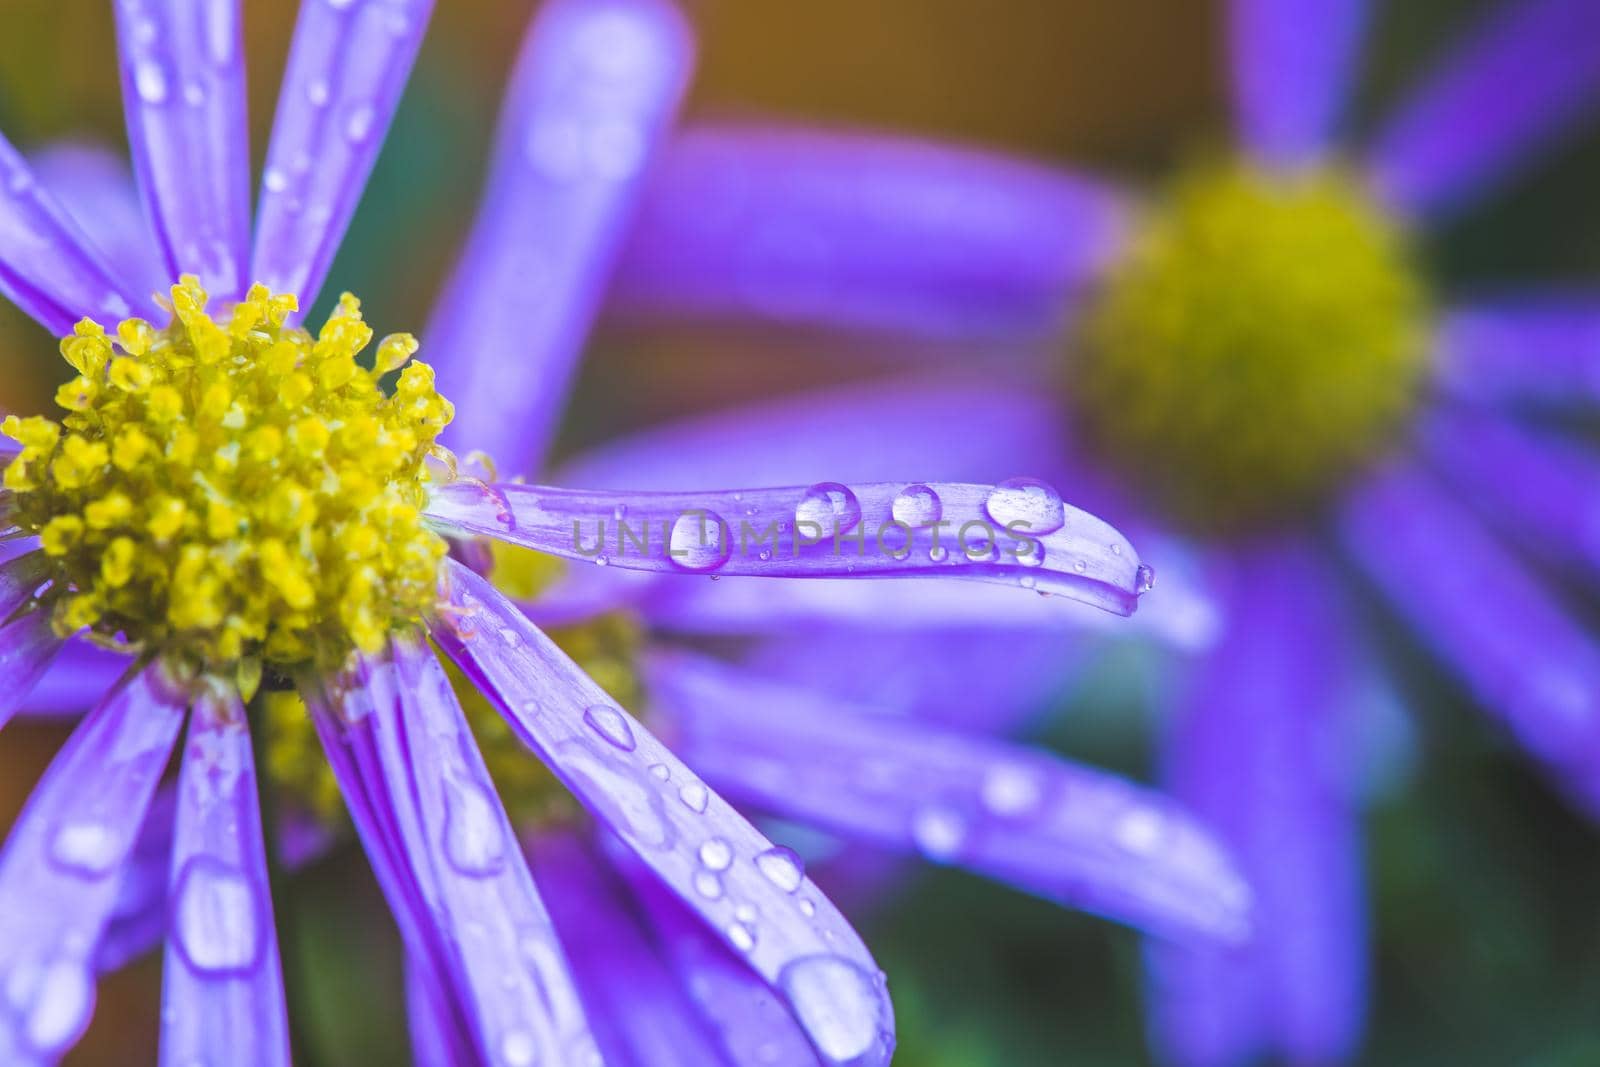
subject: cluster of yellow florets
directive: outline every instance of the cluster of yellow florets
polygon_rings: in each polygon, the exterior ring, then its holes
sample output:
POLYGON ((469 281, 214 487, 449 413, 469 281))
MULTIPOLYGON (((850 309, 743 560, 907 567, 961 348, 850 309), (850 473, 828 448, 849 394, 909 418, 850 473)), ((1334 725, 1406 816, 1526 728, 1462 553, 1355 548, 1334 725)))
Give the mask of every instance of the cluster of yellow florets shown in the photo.
POLYGON ((207 295, 192 276, 170 289, 173 319, 163 330, 137 318, 121 322, 114 337, 87 319, 60 343, 63 356, 79 375, 56 393, 64 419, 8 417, 0 429, 24 447, 4 473, 4 486, 15 494, 14 521, 39 538, 59 569, 51 591, 56 630, 66 634, 86 627, 105 638, 173 653, 212 669, 342 658, 353 647, 376 651, 396 624, 418 618, 434 596, 437 569, 447 546, 424 522, 426 459, 453 409, 434 389, 432 368, 409 360, 418 343, 406 333, 383 338, 370 368, 356 361, 373 336, 348 293, 316 336, 285 322, 297 301, 257 285, 224 316, 206 313, 207 295), (403 367, 391 394, 380 387, 380 378, 403 367))
POLYGON ((1193 170, 1176 184, 1168 200, 1151 214, 1084 321, 1081 348, 1070 362, 1069 390, 1084 424, 1105 455, 1155 491, 1177 516, 1214 528, 1269 520, 1320 499, 1344 474, 1382 448, 1413 403, 1425 367, 1428 297, 1402 231, 1355 178, 1332 167, 1278 175, 1238 164, 1193 170))

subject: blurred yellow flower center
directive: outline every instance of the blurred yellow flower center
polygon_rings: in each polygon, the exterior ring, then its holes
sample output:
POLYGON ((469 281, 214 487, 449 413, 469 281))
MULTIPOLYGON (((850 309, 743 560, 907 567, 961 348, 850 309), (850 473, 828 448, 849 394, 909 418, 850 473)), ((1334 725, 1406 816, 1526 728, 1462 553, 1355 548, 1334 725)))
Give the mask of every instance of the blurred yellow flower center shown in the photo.
POLYGON ((112 336, 87 319, 60 343, 62 354, 79 375, 56 393, 63 419, 8 417, 1 429, 23 447, 4 475, 16 524, 39 537, 57 572, 48 594, 59 633, 87 628, 100 637, 173 655, 210 670, 231 667, 258 678, 261 666, 341 661, 353 647, 375 651, 394 626, 418 618, 432 599, 445 542, 424 523, 425 461, 453 409, 434 389, 431 368, 409 360, 418 343, 405 333, 382 339, 370 368, 356 361, 373 336, 348 293, 317 335, 285 322, 296 300, 255 285, 243 301, 214 318, 196 278, 188 276, 171 289, 172 322, 161 330, 138 318, 123 321, 112 336), (380 377, 403 367, 392 394, 379 387, 380 377))
MULTIPOLYGON (((514 821, 523 826, 545 824, 576 812, 570 792, 524 745, 490 701, 446 658, 456 693, 491 776, 514 821)), ((302 701, 292 690, 262 693, 267 727, 266 758, 269 774, 323 820, 336 821, 343 806, 339 791, 302 701)), ((637 619, 624 612, 610 612, 574 625, 547 628, 548 635, 621 706, 639 715, 643 691, 635 665, 643 634, 637 619)), ((494 585, 512 597, 531 600, 558 577, 565 565, 558 558, 491 541, 494 585)))
POLYGON ((1284 176, 1237 166, 1211 166, 1184 175, 1144 224, 1082 325, 1081 349, 1070 366, 1069 388, 1082 427, 1094 449, 1156 495, 1173 516, 1205 532, 1233 530, 1316 504, 1346 474, 1382 449, 1413 404, 1425 362, 1428 298, 1403 233, 1353 177, 1331 168, 1284 176))

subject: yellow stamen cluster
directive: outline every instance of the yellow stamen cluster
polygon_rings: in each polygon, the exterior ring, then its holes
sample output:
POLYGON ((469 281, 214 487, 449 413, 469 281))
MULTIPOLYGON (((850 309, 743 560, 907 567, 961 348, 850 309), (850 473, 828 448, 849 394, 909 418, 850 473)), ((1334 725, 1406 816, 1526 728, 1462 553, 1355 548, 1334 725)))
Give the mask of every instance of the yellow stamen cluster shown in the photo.
POLYGON ((1189 173, 1150 217, 1084 322, 1081 347, 1070 363, 1068 388, 1090 441, 1103 455, 1153 491, 1175 516, 1205 530, 1228 529, 1273 519, 1319 501, 1340 478, 1382 449, 1413 404, 1424 367, 1428 298, 1401 231, 1354 178, 1331 168, 1277 176, 1243 166, 1211 166, 1189 173))
POLYGON ((166 652, 213 671, 232 666, 246 679, 259 676, 262 662, 280 665, 340 661, 352 647, 376 651, 394 625, 419 618, 432 597, 445 542, 424 523, 426 460, 453 409, 435 390, 431 368, 410 359, 418 343, 405 333, 383 338, 369 367, 356 360, 373 336, 348 293, 316 336, 285 321, 297 302, 258 285, 223 315, 207 314, 207 293, 187 275, 171 291, 172 322, 161 330, 138 318, 121 322, 113 336, 86 319, 60 345, 77 376, 56 394, 67 415, 60 420, 9 417, 0 429, 24 446, 2 479, 15 496, 14 521, 38 537, 58 569, 51 591, 55 627, 64 634, 86 627, 102 638, 166 652), (380 388, 380 378, 399 370, 392 393, 380 388))

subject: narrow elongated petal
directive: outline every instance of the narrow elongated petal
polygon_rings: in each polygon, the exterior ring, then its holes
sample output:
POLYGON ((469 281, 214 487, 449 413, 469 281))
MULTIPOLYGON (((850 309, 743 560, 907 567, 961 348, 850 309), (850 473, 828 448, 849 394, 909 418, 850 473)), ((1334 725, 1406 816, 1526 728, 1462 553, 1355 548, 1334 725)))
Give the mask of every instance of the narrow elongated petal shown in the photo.
POLYGON ((1519 425, 1506 417, 1469 410, 1435 411, 1423 424, 1424 440, 1442 475, 1509 536, 1517 537, 1544 556, 1584 568, 1592 577, 1600 575, 1600 457, 1592 448, 1555 434, 1519 425))
POLYGON ((1258 160, 1270 166, 1292 167, 1312 162, 1328 148, 1346 101, 1368 13, 1366 0, 1232 0, 1230 24, 1232 81, 1239 138, 1258 160))
POLYGON ((1494 6, 1387 122, 1371 148, 1370 168, 1380 191, 1398 207, 1420 216, 1434 217, 1455 212, 1521 168, 1600 102, 1600 7, 1591 0, 1514 0, 1494 6))
POLYGON ((626 879, 664 954, 676 971, 684 993, 693 1000, 706 1024, 713 1029, 730 1064, 760 1064, 764 1067, 818 1067, 817 1055, 796 1020, 771 988, 641 863, 619 846, 607 850, 619 873, 626 879))
POLYGON ((1042 338, 1056 336, 1076 295, 1097 279, 1122 245, 1127 221, 1123 198, 1095 180, 975 152, 877 135, 811 132, 760 125, 718 124, 691 128, 667 151, 617 275, 616 298, 625 309, 659 316, 750 316, 942 337, 1042 338))
POLYGON ((1557 405, 1592 404, 1600 399, 1600 293, 1584 292, 1507 300, 1458 309, 1442 317, 1435 346, 1439 381, 1456 393, 1474 401, 1532 401, 1557 405))
POLYGON ((1344 545, 1419 637, 1470 689, 1487 711, 1501 719, 1514 736, 1593 812, 1600 809, 1600 648, 1551 593, 1427 473, 1398 462, 1352 493, 1343 506, 1340 525, 1344 545))
MULTIPOLYGON (((338 754, 333 763, 352 805, 380 810, 352 814, 383 885, 414 953, 447 980, 485 1063, 509 1067, 530 1063, 583 1062, 593 1043, 550 918, 530 878, 505 814, 445 673, 431 652, 414 638, 396 637, 391 654, 363 662, 360 683, 366 694, 345 686, 340 712, 360 783, 359 792, 352 788, 348 756, 338 754)), ((327 748, 335 723, 321 723, 327 748)))
POLYGON ((586 1004, 594 1018, 597 1043, 606 1062, 641 1067, 738 1067, 727 1059, 689 1000, 677 974, 661 960, 614 874, 602 865, 587 844, 569 832, 542 833, 528 843, 527 852, 531 867, 545 895, 586 1004))
POLYGON ((113 971, 162 945, 167 927, 167 904, 176 816, 177 788, 171 783, 159 788, 147 809, 135 844, 123 864, 116 902, 95 952, 94 965, 101 974, 113 971))
POLYGON ((131 294, 101 254, 90 243, 62 205, 38 181, 29 165, 6 138, 0 135, 0 293, 52 333, 61 336, 71 333, 74 323, 85 316, 109 327, 131 313, 146 313, 152 306, 148 299, 131 294))
POLYGON ((72 717, 82 715, 96 704, 133 662, 131 657, 93 644, 81 637, 68 639, 43 672, 38 681, 22 700, 19 711, 22 715, 45 717, 72 717))
POLYGON ((1017 479, 997 485, 958 483, 819 483, 811 487, 667 493, 584 491, 463 480, 435 488, 426 514, 443 529, 490 537, 570 559, 600 561, 618 568, 670 573, 799 578, 947 577, 1002 581, 1043 592, 1062 594, 1123 615, 1131 614, 1153 578, 1122 534, 1094 516, 1065 504, 1055 489, 1035 479, 1017 479))
POLYGON ((163 1067, 217 1062, 268 1067, 290 1063, 286 1012, 250 738, 244 708, 237 694, 206 690, 196 700, 181 773, 171 864, 171 927, 163 971, 163 1032, 160 1049, 163 1067))
POLYGON ((555 0, 542 6, 527 35, 501 116, 492 170, 474 230, 422 338, 443 390, 455 402, 460 424, 471 427, 470 447, 486 450, 516 471, 534 470, 562 411, 573 366, 586 340, 657 146, 669 128, 692 65, 693 45, 686 25, 669 0, 555 0))
POLYGON ((449 999, 425 965, 409 957, 405 969, 407 1020, 412 1041, 413 1057, 418 1067, 475 1067, 477 1060, 469 1040, 464 1037, 466 1028, 453 1010, 449 999))
POLYGON ((165 291, 172 277, 152 234, 133 175, 125 157, 95 143, 57 142, 29 155, 38 182, 56 198, 92 246, 101 251, 113 274, 132 292, 142 296, 165 291))
POLYGON ((882 976, 855 931, 807 879, 782 871, 775 877, 764 863, 775 847, 698 779, 678 758, 623 711, 513 605, 470 570, 449 561, 435 638, 501 710, 517 733, 601 822, 783 998, 826 1063, 854 1067, 887 1064, 894 1048, 893 1015, 882 976))
POLYGON ((22 704, 62 647, 64 641, 55 634, 47 611, 33 610, 0 627, 0 676, 6 679, 5 691, 0 694, 0 727, 4 726, 22 704))
POLYGON ((87 1026, 94 1002, 93 951, 117 900, 122 864, 134 845, 142 821, 181 725, 186 698, 156 666, 130 678, 86 719, 52 763, 13 828, 0 861, 0 986, 7 994, 6 1009, 0 1012, 0 1062, 26 1067, 55 1062, 87 1026))
POLYGON ((1342 778, 1339 719, 1347 710, 1345 624, 1337 609, 1337 590, 1312 550, 1295 542, 1251 546, 1240 554, 1231 626, 1178 705, 1164 745, 1165 781, 1175 796, 1208 821, 1238 859, 1254 891, 1253 936, 1245 945, 1225 949, 1153 943, 1148 946, 1153 1037, 1172 1064, 1201 1067, 1252 1062, 1259 1053, 1290 1063, 1348 1063, 1361 1034, 1367 968, 1359 821, 1355 782, 1342 778))
POLYGON ((433 6, 432 0, 346 0, 342 2, 302 2, 263 171, 250 277, 279 292, 297 293, 303 310, 315 301, 374 164, 408 78, 433 6))
POLYGON ((1181 808, 1156 792, 1035 750, 831 699, 790 683, 775 682, 702 658, 685 655, 654 658, 649 669, 650 691, 678 729, 680 752, 719 792, 764 811, 878 845, 965 867, 1055 901, 1180 938, 1238 940, 1247 931, 1248 892, 1226 855, 1203 827, 1181 808))
POLYGON ((161 3, 119 0, 114 4, 127 133, 138 182, 173 282, 182 273, 195 273, 212 293, 225 299, 241 296, 248 280, 244 276, 250 226, 248 133, 239 0, 167 0, 161 3))

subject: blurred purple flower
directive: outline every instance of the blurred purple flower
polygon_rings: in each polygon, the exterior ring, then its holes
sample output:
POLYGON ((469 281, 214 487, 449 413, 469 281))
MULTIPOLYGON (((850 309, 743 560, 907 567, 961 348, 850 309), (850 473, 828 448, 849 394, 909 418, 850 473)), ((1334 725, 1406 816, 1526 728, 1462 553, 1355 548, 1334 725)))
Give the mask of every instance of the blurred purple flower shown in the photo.
MULTIPOLYGON (((1249 898, 1222 851, 1182 810, 1158 795, 1066 761, 889 712, 936 699, 908 655, 899 695, 830 705, 822 690, 685 653, 653 650, 644 665, 660 726, 707 762, 703 780, 612 699, 529 618, 568 622, 623 608, 670 622, 684 610, 666 574, 849 579, 954 575, 1051 592, 1128 614, 1150 579, 1129 542, 1040 483, 896 482, 674 494, 562 490, 454 476, 419 486, 421 519, 454 547, 415 617, 386 616, 371 649, 355 627, 364 603, 282 594, 333 646, 275 654, 244 609, 293 585, 307 544, 383 559, 381 538, 323 538, 301 497, 290 499, 297 551, 264 541, 228 513, 262 503, 237 497, 208 512, 200 544, 236 554, 226 569, 177 578, 201 559, 155 506, 191 482, 215 504, 256 412, 254 395, 198 388, 247 383, 287 345, 320 360, 315 386, 290 363, 265 396, 269 413, 318 388, 352 406, 351 432, 371 427, 389 401, 372 382, 410 357, 408 337, 385 339, 372 374, 326 354, 365 328, 345 304, 314 341, 272 291, 314 301, 384 137, 430 14, 427 0, 308 0, 301 12, 251 230, 238 6, 190 0, 163 6, 126 0, 116 6, 130 142, 148 233, 117 165, 91 150, 54 149, 31 164, 0 140, 0 290, 62 340, 80 378, 63 389, 67 429, 19 420, 3 505, 15 528, 0 573, 10 684, 0 712, 89 713, 36 788, 0 859, 0 1060, 55 1063, 89 1023, 95 978, 166 936, 162 1062, 286 1063, 290 1053, 247 703, 261 678, 298 688, 407 949, 409 1016, 418 1057, 425 1063, 886 1063, 895 1043, 887 990, 863 943, 790 852, 768 841, 718 794, 885 846, 971 867, 1049 897, 1181 938, 1238 938, 1249 898), (542 822, 513 828, 431 638, 593 817, 593 830, 542 822), (488 559, 484 538, 586 562, 585 576, 634 569, 638 580, 568 581, 519 606, 462 561, 488 559), (904 544, 856 534, 941 515, 955 528, 1026 520, 1036 555, 1008 555, 997 540, 968 553, 917 530, 904 544), (185 419, 213 404, 202 449, 159 415, 138 367, 144 361, 201 395, 166 397, 185 419), (626 517, 657 533, 643 548, 592 557, 571 531, 626 517), (83 514, 30 512, 30 493, 104 484, 135 490, 91 496, 83 514), (196 274, 235 315, 211 321, 196 283, 175 285, 170 308, 144 294, 196 274), (721 516, 775 531, 765 550, 735 552, 721 516), (176 788, 158 787, 187 712, 189 724, 176 788), (165 331, 127 321, 113 338, 99 329, 167 307, 178 316, 165 331), (66 563, 105 528, 109 541, 77 572, 66 563), (122 588, 172 593, 169 604, 117 597, 122 588), (808 521, 857 548, 799 536, 808 521), (115 418, 139 434, 94 439, 115 418)), ((554 0, 533 23, 508 97, 490 187, 474 234, 426 336, 444 386, 460 390, 459 436, 522 466, 536 466, 652 158, 686 82, 692 47, 680 18, 663 0, 554 0)), ((325 483, 317 507, 360 492, 369 454, 402 447, 382 436, 344 454, 296 423, 325 483)), ((436 431, 444 407, 415 363, 398 387, 436 431)), ((276 849, 291 864, 322 847, 327 828, 289 822, 276 849)), ((676 477, 698 482, 705 456, 683 453, 676 477)), ((276 456, 272 433, 244 440, 252 455, 276 456)), ((997 696, 997 718, 1035 694, 997 696)), ((941 651, 947 669, 969 651, 941 651)))
MULTIPOLYGON (((1330 534, 1418 636, 1582 808, 1600 810, 1600 643, 1511 545, 1594 579, 1600 554, 1593 517, 1600 463, 1586 445, 1526 420, 1530 409, 1592 404, 1600 381, 1600 299, 1591 291, 1513 294, 1423 313, 1428 349, 1397 435, 1408 448, 1377 450, 1321 486, 1309 519, 1258 524, 1233 537, 1195 529, 1123 477, 1127 459, 1084 427, 1083 409, 1055 403, 1085 364, 1057 366, 1059 338, 1100 313, 1100 300, 1146 249, 1146 217, 1134 197, 1091 178, 901 139, 711 124, 685 132, 667 153, 617 273, 618 308, 634 316, 753 316, 911 336, 923 366, 882 382, 769 404, 765 417, 708 417, 617 444, 567 472, 588 484, 651 473, 652 456, 697 454, 707 483, 736 476, 802 480, 814 468, 866 479, 927 443, 926 426, 952 427, 931 458, 939 475, 1026 459, 1034 471, 1126 525, 1163 575, 1163 589, 1140 617, 1197 657, 1188 683, 1167 695, 1166 778, 1176 796, 1207 816, 1240 857, 1257 896, 1256 939, 1245 949, 1200 951, 1154 944, 1150 951, 1152 1038, 1168 1062, 1206 1067, 1277 1055, 1293 1063, 1334 1063, 1353 1057, 1362 1032, 1366 966, 1356 765, 1371 753, 1351 752, 1352 716, 1372 707, 1372 651, 1359 640, 1322 533, 1330 534), (971 351, 950 341, 982 342, 993 358, 963 365, 941 355, 971 351), (806 452, 771 445, 795 439, 817 445, 806 452), (1175 586, 1178 612, 1162 612, 1175 586)), ((1600 102, 1600 5, 1590 0, 1511 0, 1487 14, 1355 151, 1350 192, 1397 234, 1444 225, 1534 161, 1600 102)), ((1361 0, 1232 0, 1230 37, 1235 121, 1250 182, 1280 190, 1338 168, 1334 141, 1368 13, 1361 0)), ((1222 410, 1229 437, 1279 431, 1266 445, 1290 454, 1299 437, 1273 406, 1316 417, 1343 398, 1339 353, 1292 335, 1280 364, 1309 351, 1331 369, 1250 378, 1260 367, 1237 364, 1240 379, 1270 386, 1237 404, 1226 359, 1198 363, 1214 378, 1190 382, 1190 407, 1222 410)), ((1168 354, 1173 380, 1204 343, 1230 344, 1276 313, 1273 276, 1243 275, 1262 292, 1205 313, 1168 354)), ((761 618, 874 619, 861 597, 813 590, 760 603, 761 618)), ((1338 263, 1287 264, 1281 298, 1338 301, 1338 263)), ((763 658, 795 678, 830 671, 838 643, 823 638, 808 658, 792 645, 763 658)), ((1224 491, 1204 476, 1205 449, 1190 443, 1164 456, 1168 480, 1224 491)), ((688 589, 678 618, 736 623, 740 604, 688 589)), ((1105 419, 1134 419, 1146 398, 1125 392, 1105 419)))

